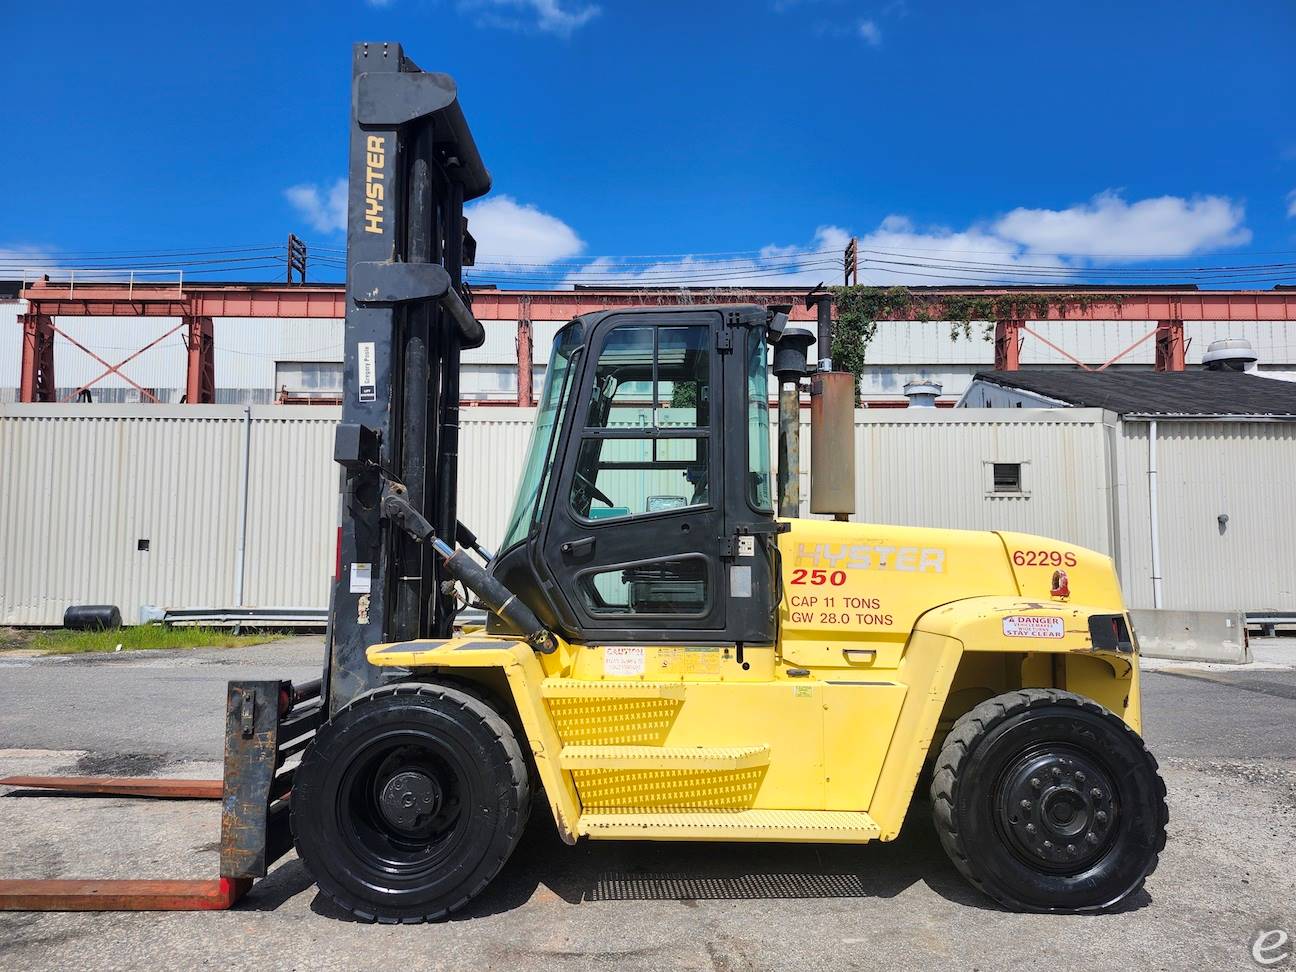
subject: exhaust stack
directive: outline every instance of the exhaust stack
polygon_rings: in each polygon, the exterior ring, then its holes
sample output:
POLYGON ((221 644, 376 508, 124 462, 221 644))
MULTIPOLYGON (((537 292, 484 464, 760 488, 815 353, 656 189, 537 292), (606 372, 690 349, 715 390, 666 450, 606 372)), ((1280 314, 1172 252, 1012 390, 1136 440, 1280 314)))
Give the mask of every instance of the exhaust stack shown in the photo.
POLYGON ((854 414, 856 390, 855 377, 850 372, 831 371, 832 301, 828 294, 813 294, 806 297, 806 306, 817 306, 819 367, 811 379, 811 481, 810 512, 815 513, 831 513, 837 521, 846 521, 855 510, 855 473, 854 414))

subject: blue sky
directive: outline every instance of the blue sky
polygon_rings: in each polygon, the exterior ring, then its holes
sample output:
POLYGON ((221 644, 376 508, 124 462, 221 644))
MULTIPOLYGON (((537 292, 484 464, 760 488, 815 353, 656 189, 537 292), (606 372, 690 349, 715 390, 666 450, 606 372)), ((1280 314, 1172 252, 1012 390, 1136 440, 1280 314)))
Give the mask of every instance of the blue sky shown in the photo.
MULTIPOLYGON (((1296 263, 1296 4, 1289 2, 935 2, 931 0, 757 0, 709 3, 554 0, 358 0, 310 5, 227 2, 209 5, 44 3, 9 18, 3 89, 8 111, 1 176, 0 269, 50 261, 83 267, 175 250, 277 243, 294 230, 323 254, 344 244, 336 203, 345 166, 350 44, 360 39, 401 41, 421 67, 452 73, 496 188, 472 215, 484 262, 477 278, 556 286, 574 279, 798 283, 834 278, 827 259, 853 233, 866 251, 865 281, 935 283, 980 279, 1138 279, 1138 267, 1186 280, 1182 267, 1296 263)), ((1266 286, 1296 277, 1289 268, 1200 278, 1204 283, 1266 286)), ((223 278, 277 276, 251 260, 242 274, 207 265, 223 278)))

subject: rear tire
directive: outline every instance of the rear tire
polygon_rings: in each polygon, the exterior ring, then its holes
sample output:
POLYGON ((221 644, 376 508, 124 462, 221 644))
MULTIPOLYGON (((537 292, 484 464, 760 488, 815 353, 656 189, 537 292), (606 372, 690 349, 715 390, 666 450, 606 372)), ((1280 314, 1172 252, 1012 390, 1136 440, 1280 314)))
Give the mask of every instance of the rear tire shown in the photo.
POLYGON ((324 893, 341 908, 366 921, 412 923, 440 919, 471 901, 495 877, 513 850, 525 826, 530 806, 530 782, 523 755, 514 733, 499 713, 482 699, 446 685, 403 683, 378 689, 356 698, 320 728, 295 774, 291 799, 292 830, 298 854, 324 893))
POLYGON ((958 719, 941 749, 931 787, 934 821, 942 843, 957 868, 975 886, 1012 911, 1078 912, 1110 908, 1141 887, 1156 866, 1166 840, 1166 791, 1156 761, 1139 736, 1113 713, 1085 697, 1054 689, 1026 689, 989 699, 958 719))

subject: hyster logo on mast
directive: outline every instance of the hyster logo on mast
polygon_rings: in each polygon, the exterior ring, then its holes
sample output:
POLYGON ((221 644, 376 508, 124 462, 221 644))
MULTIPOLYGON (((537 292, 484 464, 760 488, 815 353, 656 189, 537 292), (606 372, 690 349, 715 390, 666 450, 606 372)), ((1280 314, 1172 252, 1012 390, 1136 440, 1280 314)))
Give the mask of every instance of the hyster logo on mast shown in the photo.
POLYGON ((379 234, 383 233, 385 188, 384 183, 385 149, 385 136, 370 135, 367 140, 365 185, 366 197, 365 232, 379 234))

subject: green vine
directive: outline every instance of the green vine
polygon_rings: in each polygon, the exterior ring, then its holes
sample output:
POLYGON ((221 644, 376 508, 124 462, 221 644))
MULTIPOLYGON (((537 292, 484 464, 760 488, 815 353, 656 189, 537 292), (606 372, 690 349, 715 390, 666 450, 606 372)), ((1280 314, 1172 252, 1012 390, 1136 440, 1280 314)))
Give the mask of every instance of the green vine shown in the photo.
POLYGON ((993 341, 996 320, 1046 320, 1053 308, 1062 319, 1073 313, 1083 315, 1096 304, 1123 304, 1126 294, 1106 292, 1069 293, 1061 292, 986 294, 915 293, 904 287, 849 286, 832 288, 836 314, 831 352, 834 367, 851 372, 856 378, 856 400, 859 404, 859 381, 863 374, 868 348, 876 335, 879 321, 912 319, 919 322, 946 321, 950 323, 950 341, 971 340, 974 322, 987 322, 982 329, 982 340, 993 341))

